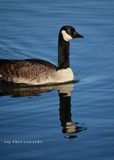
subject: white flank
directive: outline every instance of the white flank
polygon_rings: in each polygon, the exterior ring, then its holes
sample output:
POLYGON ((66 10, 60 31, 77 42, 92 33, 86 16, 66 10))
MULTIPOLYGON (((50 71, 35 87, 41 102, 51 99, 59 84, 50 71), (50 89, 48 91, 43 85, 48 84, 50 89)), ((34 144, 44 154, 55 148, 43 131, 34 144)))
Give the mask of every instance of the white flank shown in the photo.
POLYGON ((74 76, 72 71, 71 68, 66 68, 68 69, 61 69, 52 73, 47 76, 49 77, 44 77, 46 76, 42 74, 39 80, 39 77, 35 79, 28 78, 24 78, 20 77, 19 78, 17 77, 3 77, 0 73, 0 78, 3 78, 5 81, 17 83, 23 83, 31 85, 38 85, 49 84, 53 84, 64 83, 69 82, 74 80, 74 76))
POLYGON ((35 79, 33 80, 21 78, 17 80, 15 79, 13 79, 14 82, 19 83, 24 83, 36 85, 47 84, 51 83, 53 84, 60 83, 64 83, 69 82, 74 80, 74 76, 72 71, 71 68, 66 68, 68 69, 62 69, 57 71, 53 73, 51 74, 53 75, 48 75, 47 79, 44 74, 43 76, 42 74, 42 77, 41 77, 39 82, 38 79, 35 79))
POLYGON ((64 40, 67 41, 69 41, 73 38, 68 34, 67 34, 65 30, 62 30, 61 32, 64 40))
POLYGON ((56 74, 56 79, 57 77, 56 81, 59 83, 62 83, 72 81, 74 80, 74 76, 72 71, 71 68, 66 68, 68 69, 62 69, 57 71, 56 74))

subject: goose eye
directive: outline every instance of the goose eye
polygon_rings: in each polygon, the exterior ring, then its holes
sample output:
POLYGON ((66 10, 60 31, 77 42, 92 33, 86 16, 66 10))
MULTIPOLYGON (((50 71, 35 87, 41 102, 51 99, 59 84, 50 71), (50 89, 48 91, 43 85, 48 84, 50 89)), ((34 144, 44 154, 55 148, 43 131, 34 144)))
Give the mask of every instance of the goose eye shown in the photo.
POLYGON ((73 38, 76 34, 76 31, 74 29, 72 32, 72 36, 73 38))

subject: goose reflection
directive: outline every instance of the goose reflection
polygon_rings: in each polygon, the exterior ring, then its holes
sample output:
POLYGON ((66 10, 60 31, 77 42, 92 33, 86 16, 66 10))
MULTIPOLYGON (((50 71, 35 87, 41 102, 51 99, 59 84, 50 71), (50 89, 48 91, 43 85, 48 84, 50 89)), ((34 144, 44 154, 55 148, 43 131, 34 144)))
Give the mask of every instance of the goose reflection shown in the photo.
POLYGON ((71 83, 67 84, 56 85, 40 86, 30 86, 32 87, 25 86, 21 85, 23 86, 8 84, 2 84, 0 87, 0 96, 11 95, 9 96, 15 97, 32 96, 42 95, 44 93, 49 92, 55 90, 57 90, 59 97, 59 117, 62 129, 62 133, 63 133, 65 138, 76 138, 78 132, 83 131, 87 129, 84 125, 82 125, 77 122, 73 122, 72 118, 71 107, 71 95, 73 88, 74 83, 71 83))
POLYGON ((63 133, 66 135, 63 137, 68 138, 76 138, 77 136, 76 132, 77 133, 79 132, 88 129, 83 125, 81 125, 77 122, 73 122, 72 118, 71 107, 71 93, 73 89, 73 84, 69 84, 69 86, 68 84, 66 88, 64 85, 64 90, 62 87, 59 91, 58 89, 59 96, 60 106, 59 108, 60 120, 62 128, 62 133, 63 133))

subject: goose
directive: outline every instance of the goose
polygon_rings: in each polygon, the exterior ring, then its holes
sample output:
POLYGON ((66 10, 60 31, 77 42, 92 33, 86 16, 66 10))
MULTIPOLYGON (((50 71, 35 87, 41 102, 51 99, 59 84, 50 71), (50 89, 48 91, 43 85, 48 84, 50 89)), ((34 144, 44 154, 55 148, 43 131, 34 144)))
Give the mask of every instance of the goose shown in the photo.
POLYGON ((83 38, 83 36, 76 32, 75 28, 71 26, 67 25, 61 27, 58 36, 58 66, 55 65, 45 60, 37 59, 32 59, 18 60, 0 59, 0 79, 4 82, 8 82, 21 84, 34 85, 40 85, 53 84, 57 84, 66 83, 74 81, 74 75, 72 69, 71 70, 70 65, 69 54, 70 54, 69 50, 70 44, 70 40, 74 39, 75 38, 83 38))

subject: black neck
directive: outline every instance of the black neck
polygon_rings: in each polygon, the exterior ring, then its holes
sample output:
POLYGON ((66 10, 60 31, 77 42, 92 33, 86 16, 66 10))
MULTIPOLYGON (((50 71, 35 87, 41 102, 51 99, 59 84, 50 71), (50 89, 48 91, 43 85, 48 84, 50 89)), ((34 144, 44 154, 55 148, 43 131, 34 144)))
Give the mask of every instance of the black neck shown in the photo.
POLYGON ((58 46, 58 69, 65 69, 70 67, 69 53, 69 49, 70 43, 64 40, 63 39, 61 34, 59 35, 58 46))

